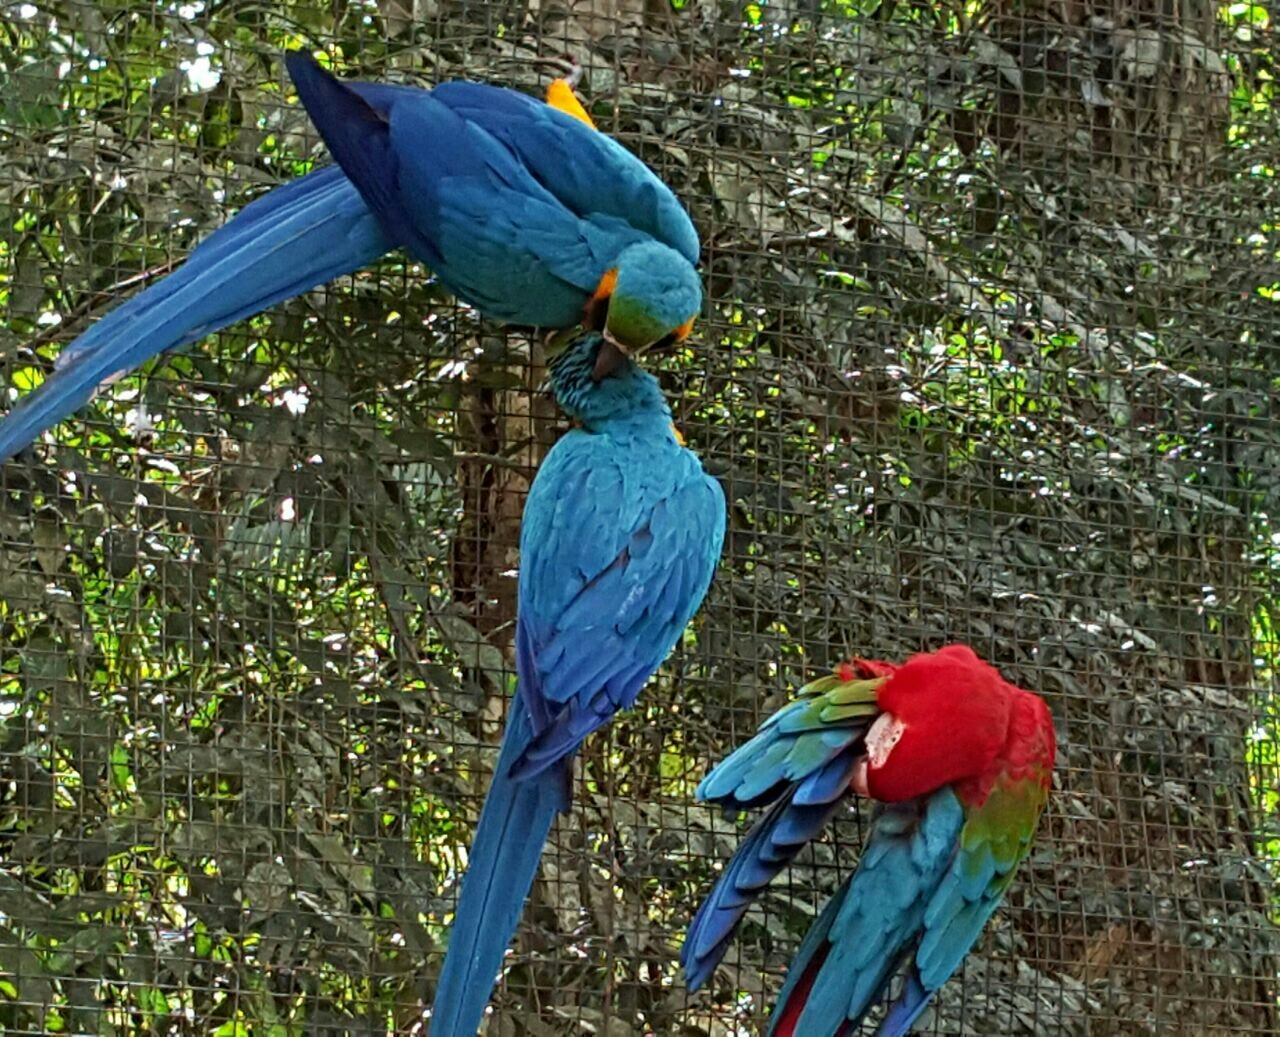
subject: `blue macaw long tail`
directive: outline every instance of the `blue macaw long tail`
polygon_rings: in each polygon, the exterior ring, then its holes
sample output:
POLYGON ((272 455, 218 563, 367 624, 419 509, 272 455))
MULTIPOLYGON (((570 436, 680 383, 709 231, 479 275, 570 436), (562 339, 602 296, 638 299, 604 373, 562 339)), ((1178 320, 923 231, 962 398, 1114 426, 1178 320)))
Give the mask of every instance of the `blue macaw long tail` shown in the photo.
POLYGON ((535 878, 544 846, 556 814, 569 808, 571 757, 529 778, 513 781, 508 774, 532 739, 529 714, 518 694, 509 714, 496 770, 478 823, 433 1006, 430 1030, 432 1037, 476 1037, 504 955, 517 926, 527 896, 535 878))
POLYGON ((343 274, 365 266, 393 248, 354 187, 336 166, 322 169, 273 190, 250 204, 203 241, 179 269, 106 315, 61 352, 52 375, 0 422, 0 462, 33 442, 36 437, 83 406, 101 384, 135 368, 153 356, 191 343, 217 330, 343 274))

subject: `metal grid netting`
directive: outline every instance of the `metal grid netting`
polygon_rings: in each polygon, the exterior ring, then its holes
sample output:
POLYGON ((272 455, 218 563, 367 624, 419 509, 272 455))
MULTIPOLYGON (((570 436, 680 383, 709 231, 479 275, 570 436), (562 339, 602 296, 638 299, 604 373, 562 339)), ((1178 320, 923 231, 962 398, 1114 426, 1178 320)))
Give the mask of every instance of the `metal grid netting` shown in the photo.
MULTIPOLYGON (((329 49, 343 73, 425 84, 463 75, 539 91, 550 73, 530 59, 568 51, 587 68, 582 93, 599 124, 646 159, 689 205, 702 235, 710 306, 690 351, 661 364, 680 428, 726 487, 733 513, 723 566, 700 618, 634 710, 584 749, 574 811, 558 825, 494 1005, 489 1034, 757 1035, 801 934, 858 856, 857 812, 771 886, 708 992, 687 996, 674 966, 683 925, 743 828, 691 802, 696 780, 801 683, 853 651, 888 658, 962 639, 1051 703, 1062 747, 1052 806, 1009 899, 918 1031, 924 1034, 1276 1034, 1278 589, 1280 248, 1274 11, 1264 4, 1036 4, 513 2, 388 1, 375 3, 7 4, 0 12, 3 373, 12 400, 90 320, 171 265, 257 192, 305 171, 319 144, 289 90, 279 53, 290 45, 329 49)), ((419 1034, 512 680, 510 655, 519 510, 536 464, 562 427, 527 339, 478 322, 402 255, 284 305, 121 382, 3 471, 0 542, 0 1022, 7 1034, 419 1034)))

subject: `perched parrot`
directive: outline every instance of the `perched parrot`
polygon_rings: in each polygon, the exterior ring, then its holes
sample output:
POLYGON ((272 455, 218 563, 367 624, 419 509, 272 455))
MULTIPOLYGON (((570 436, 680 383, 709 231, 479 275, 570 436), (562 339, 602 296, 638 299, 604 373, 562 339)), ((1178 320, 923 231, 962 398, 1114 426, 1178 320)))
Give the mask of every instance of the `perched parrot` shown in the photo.
POLYGON ((88 402, 96 389, 164 351, 175 349, 403 247, 430 267, 443 284, 486 316, 506 323, 560 329, 585 324, 604 333, 616 349, 637 351, 664 339, 686 337, 701 306, 697 236, 688 215, 665 185, 636 157, 593 127, 567 84, 552 85, 549 105, 512 90, 458 80, 426 90, 403 86, 337 81, 301 51, 285 57, 300 97, 337 162, 273 190, 250 204, 197 247, 182 267, 109 313, 63 350, 50 377, 0 422, 0 462, 88 402))
POLYGON ((495 771, 474 838, 431 1015, 431 1037, 475 1037, 555 816, 570 806, 573 756, 585 737, 635 702, 642 687, 675 646, 708 590, 724 538, 727 505, 719 484, 705 473, 697 456, 680 443, 658 382, 594 332, 568 339, 550 363, 552 388, 563 410, 580 424, 557 441, 538 471, 526 501, 521 531, 516 646, 518 689, 510 710, 495 771))
POLYGON ((848 788, 879 801, 860 863, 813 924, 793 962, 771 1018, 769 1037, 848 1037, 885 994, 896 974, 905 973, 904 987, 875 1031, 882 1037, 902 1037, 960 964, 1001 900, 1020 861, 1026 856, 1049 792, 1056 745, 1051 713, 1041 698, 1006 681, 967 646, 952 645, 896 665, 857 659, 802 689, 799 698, 769 718, 750 741, 712 770, 696 794, 733 812, 772 803, 770 810, 753 826, 689 926, 681 957, 690 990, 709 980, 742 916, 764 887, 835 814, 848 788))

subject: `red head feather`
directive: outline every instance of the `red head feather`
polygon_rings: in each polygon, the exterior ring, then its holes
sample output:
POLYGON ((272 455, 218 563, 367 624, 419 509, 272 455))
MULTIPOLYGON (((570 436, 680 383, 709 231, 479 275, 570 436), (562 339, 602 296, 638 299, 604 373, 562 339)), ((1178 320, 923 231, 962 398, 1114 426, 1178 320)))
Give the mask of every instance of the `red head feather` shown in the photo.
POLYGON ((968 646, 952 645, 929 654, 918 654, 894 670, 877 692, 877 702, 884 712, 867 736, 868 758, 865 777, 866 790, 878 800, 898 801, 928 794, 950 783, 974 781, 980 789, 1008 738, 1013 701, 1020 691, 1006 682, 994 668, 980 660, 968 646))

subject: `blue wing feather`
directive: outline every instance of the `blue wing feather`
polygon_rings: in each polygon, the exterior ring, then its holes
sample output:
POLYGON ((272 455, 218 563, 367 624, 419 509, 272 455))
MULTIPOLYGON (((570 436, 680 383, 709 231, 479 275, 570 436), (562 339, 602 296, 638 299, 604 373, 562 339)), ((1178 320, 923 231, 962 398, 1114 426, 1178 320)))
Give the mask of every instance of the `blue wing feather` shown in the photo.
POLYGON ((428 264, 450 291, 493 317, 514 323, 561 327, 578 322, 586 299, 625 247, 656 238, 697 262, 698 242, 686 212, 650 170, 617 143, 550 106, 507 90, 470 83, 445 83, 430 91, 341 82, 297 51, 288 57, 290 71, 303 101, 335 158, 390 236, 428 264))
MULTIPOLYGON (((825 953, 809 987, 803 1009, 797 1016, 796 1034, 833 1034, 848 1021, 859 1021, 880 997, 903 957, 916 943, 928 902, 953 860, 964 819, 963 808, 949 787, 924 800, 886 806, 873 822, 866 850, 858 867, 837 896, 840 902, 825 936, 825 953)), ((780 1018, 789 1012, 786 998, 780 997, 774 1013, 780 1018)))
POLYGON ((601 218, 612 217, 673 248, 696 265, 700 248, 697 234, 685 210, 656 175, 616 141, 564 113, 524 95, 476 83, 456 82, 441 84, 433 93, 442 101, 507 145, 531 175, 573 213, 601 218))
POLYGON ((709 979, 726 951, 734 929, 761 891, 832 820, 849 785, 870 717, 818 730, 777 721, 778 715, 811 706, 804 700, 791 704, 764 724, 757 736, 715 768, 699 787, 698 798, 721 802, 729 809, 753 806, 782 796, 752 827, 690 923, 680 955, 688 987, 695 991, 709 979))
POLYGON ((911 1027, 927 1007, 935 990, 928 989, 922 984, 918 970, 913 966, 908 971, 902 993, 890 1008, 878 1030, 878 1037, 906 1037, 911 1027))
POLYGON ((286 66, 301 100, 317 125, 334 159, 358 190, 388 236, 399 245, 407 245, 404 221, 396 218, 399 189, 399 160, 392 139, 388 113, 377 109, 358 92, 326 72, 308 55, 295 51, 285 54, 286 66))
POLYGON ((856 753, 844 751, 798 783, 791 797, 791 802, 798 806, 815 806, 829 803, 843 795, 850 786, 858 757, 856 753))
POLYGON ((1003 805, 998 801, 1009 794, 1005 789, 995 789, 985 805, 973 812, 954 863, 930 901, 924 920, 925 929, 914 961, 922 983, 927 990, 936 990, 956 971, 1002 900, 1015 869, 1029 850, 1035 822, 1044 800, 1043 794, 1029 821, 1008 830, 992 834, 990 817, 984 816, 984 811, 1000 812, 1003 805))
POLYGON ((875 715, 850 716, 840 721, 824 720, 811 699, 800 699, 787 705, 767 719, 752 738, 714 768, 700 784, 696 793, 698 800, 718 803, 728 811, 745 810, 771 802, 785 792, 789 796, 798 796, 801 806, 816 787, 812 784, 827 766, 838 760, 837 770, 850 767, 862 738, 875 715))
POLYGON ((823 936, 799 955, 775 1009, 775 1019, 790 1019, 794 1034, 836 1033, 841 1025, 857 1025, 885 993, 897 973, 905 972, 903 987, 878 1028, 878 1037, 904 1037, 925 1009, 933 995, 958 968, 999 903, 1012 872, 1025 852, 1031 834, 997 843, 974 831, 975 817, 964 808, 950 788, 943 788, 928 798, 887 806, 876 817, 859 867, 834 899, 841 906, 824 910, 823 936), (803 995, 803 1005, 790 1003, 791 997, 803 995))
POLYGON ((625 467, 607 437, 576 430, 560 440, 548 456, 527 501, 522 529, 522 563, 528 574, 520 583, 519 621, 525 669, 520 674, 520 691, 538 722, 535 738, 513 774, 527 777, 574 751, 584 738, 634 702, 645 682, 676 644, 709 586, 723 536, 725 513, 722 490, 703 471, 696 457, 670 440, 654 441, 652 458, 636 460, 632 444, 625 467))

